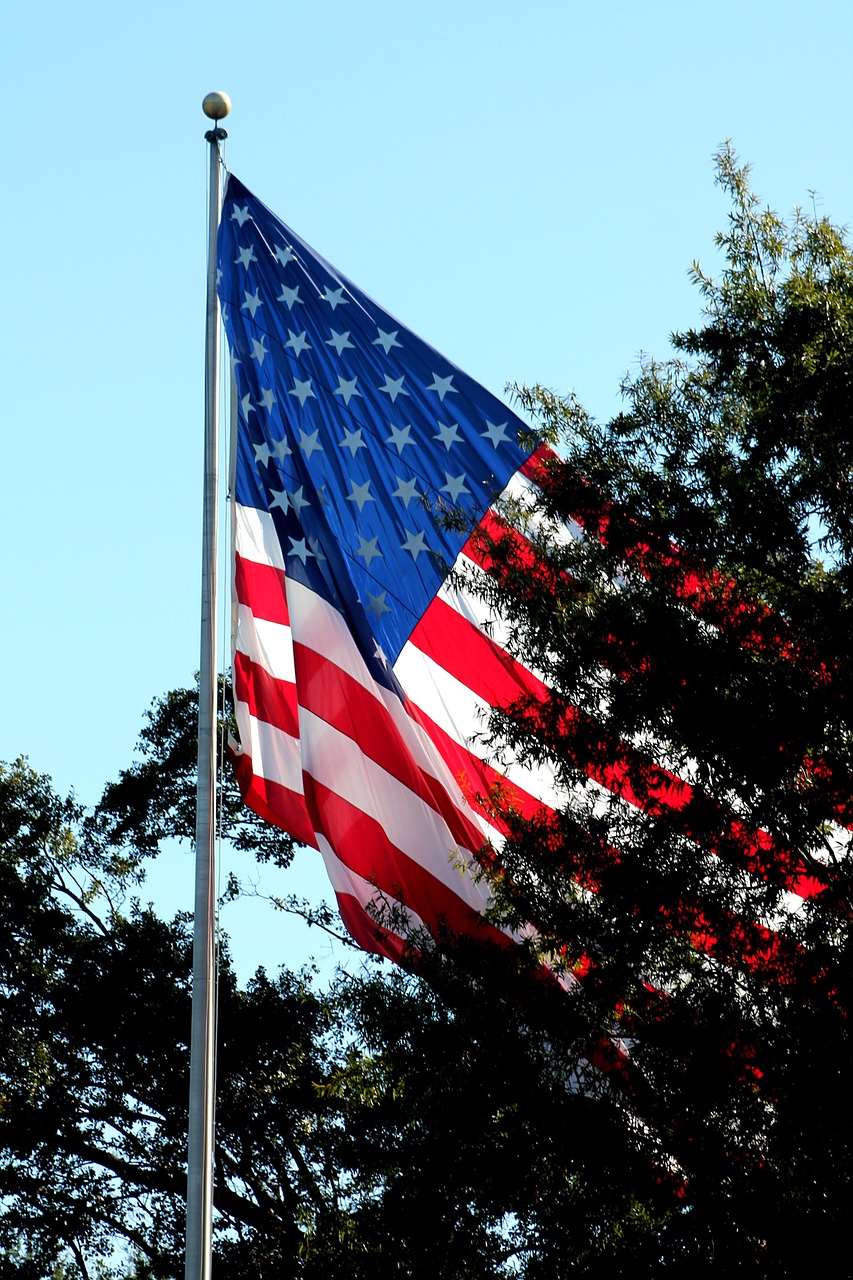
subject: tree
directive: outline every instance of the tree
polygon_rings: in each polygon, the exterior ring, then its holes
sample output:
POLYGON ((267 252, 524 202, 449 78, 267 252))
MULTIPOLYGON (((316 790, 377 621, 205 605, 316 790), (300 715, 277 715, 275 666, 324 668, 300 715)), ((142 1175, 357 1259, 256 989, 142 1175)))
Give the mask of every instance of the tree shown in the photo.
MULTIPOLYGON (((502 920, 537 927, 526 951, 494 949, 472 938, 412 938, 417 974, 372 970, 317 993, 307 974, 259 975, 241 991, 222 956, 216 1264, 223 1275, 490 1277, 681 1273, 783 1276, 842 1253, 850 1188, 850 757, 851 385, 853 259, 840 234, 819 217, 797 214, 789 227, 760 207, 732 153, 722 153, 718 176, 734 202, 719 282, 694 269, 707 308, 703 326, 674 337, 675 359, 645 363, 625 385, 626 411, 604 426, 539 387, 519 394, 545 432, 561 436, 566 462, 544 462, 527 542, 500 535, 485 548, 495 571, 476 588, 513 624, 518 659, 547 678, 547 687, 496 713, 489 728, 496 758, 506 746, 553 769, 567 799, 560 811, 524 817, 507 789, 490 797, 508 831, 499 875, 486 863, 502 920), (566 541, 566 520, 577 522, 584 536, 566 541)), ((21 763, 0 772, 0 882, 3 896, 0 1079, 0 1276, 95 1275, 100 1264, 136 1278, 180 1275, 186 1115, 189 949, 186 919, 164 923, 132 901, 142 857, 193 831, 194 692, 177 690, 152 707, 138 758, 87 816, 21 763)), ((290 842, 243 811, 229 782, 224 806, 229 837, 287 864, 290 842)))
MULTIPOLYGON (((215 1267, 217 1275, 246 1278, 285 1273, 309 1277, 442 1276, 449 1280, 516 1275, 528 1259, 575 1259, 605 1223, 647 1239, 646 1220, 634 1212, 638 1184, 654 1199, 657 1180, 632 1155, 607 1108, 571 1089, 574 1059, 566 1036, 558 1045, 520 1000, 482 1004, 482 955, 476 955, 477 981, 460 983, 461 961, 426 980, 378 971, 339 979, 327 993, 317 993, 307 974, 256 975, 243 991, 235 983, 225 950, 220 975, 215 1267)), ((0 1276, 21 1277, 114 1275, 149 1279, 181 1275, 188 1074, 190 939, 187 919, 164 922, 129 898, 138 864, 133 838, 150 853, 152 821, 182 799, 182 770, 149 789, 150 807, 129 826, 122 781, 106 790, 115 811, 103 804, 94 818, 55 795, 48 781, 20 762, 0 768, 0 870, 3 904, 3 1012, 0 1034, 0 1276)), ((145 758, 123 778, 133 792, 157 751, 173 759, 174 736, 145 733, 145 758)), ((192 691, 162 699, 148 724, 170 723, 175 706, 192 702, 192 691)), ((505 955, 486 957, 502 967, 499 990, 527 981, 505 955)))
MULTIPOLYGON (((226 967, 220 1019, 217 1210, 220 1230, 219 1257, 228 1274, 252 1276, 297 1265, 303 1275, 470 1277, 516 1275, 521 1267, 572 1265, 585 1257, 598 1266, 613 1231, 631 1243, 631 1256, 642 1259, 655 1250, 654 1209, 662 1200, 660 1174, 645 1143, 621 1130, 605 1091, 575 1088, 583 1066, 569 1026, 557 1029, 531 1011, 531 976, 514 956, 473 947, 466 963, 459 940, 452 940, 452 965, 440 954, 424 958, 424 975, 378 972, 342 979, 320 999, 326 1023, 294 1020, 283 998, 296 980, 284 971, 277 985, 260 973, 245 993, 236 992, 226 967), (289 1053, 305 1066, 296 1090, 281 1092, 281 1062, 289 1053), (497 997, 483 1004, 484 981, 497 997)), ((130 865, 176 833, 190 834, 179 814, 190 811, 195 693, 175 690, 153 705, 140 741, 141 759, 108 788, 87 830, 130 865)), ((261 854, 289 858, 290 843, 266 829, 261 854)), ((225 831, 244 833, 247 814, 225 800, 225 831)), ((291 899, 285 905, 329 929, 330 916, 291 899)), ((304 974, 299 981, 303 1004, 311 1004, 304 974)))
MULTIPOLYGON (((187 1118, 190 940, 186 918, 163 922, 125 897, 138 859, 92 838, 110 827, 104 809, 88 824, 78 805, 58 800, 47 781, 20 762, 0 770, 0 881, 2 885, 3 1011, 0 1035, 0 1242, 4 1247, 3 1275, 45 1277, 60 1267, 65 1275, 101 1274, 104 1264, 139 1277, 180 1276, 187 1118)), ((367 1162, 342 1120, 369 1107, 377 1086, 357 1046, 345 992, 315 995, 308 975, 260 973, 240 992, 223 951, 220 975, 220 1041, 216 1192, 218 1273, 237 1277, 294 1271, 309 1275, 362 1274, 370 1252, 359 1225, 360 1215, 375 1216, 383 1165, 376 1142, 367 1162)), ((153 817, 165 792, 162 785, 149 791, 151 811, 137 829, 139 844, 149 849, 153 817)), ((180 773, 170 778, 168 808, 181 799, 180 773)), ((191 695, 165 698, 157 713, 169 714, 191 695)))
MULTIPOLYGON (((505 792, 492 798, 510 833, 495 888, 504 921, 537 924, 539 958, 583 977, 570 1001, 581 1010, 588 1054, 603 1035, 631 1038, 629 1078, 618 1083, 624 1119, 658 1138, 661 1164, 677 1173, 659 1264, 785 1276, 804 1258, 831 1260, 845 1248, 853 1134, 849 1118, 851 901, 851 574, 853 570, 853 254, 826 219, 798 211, 789 225, 761 206, 732 151, 718 156, 718 179, 733 201, 720 279, 692 268, 706 308, 703 326, 673 336, 674 359, 645 361, 623 387, 626 409, 604 426, 591 421, 578 403, 536 388, 518 393, 547 435, 561 439, 565 461, 545 460, 525 544, 507 533, 485 540, 493 576, 472 584, 513 626, 518 660, 544 677, 549 693, 536 687, 490 720, 491 743, 553 768, 567 800, 558 813, 524 819, 505 792), (580 537, 565 539, 566 522, 580 526, 580 537)), ((525 521, 524 511, 508 508, 508 522, 525 521)))

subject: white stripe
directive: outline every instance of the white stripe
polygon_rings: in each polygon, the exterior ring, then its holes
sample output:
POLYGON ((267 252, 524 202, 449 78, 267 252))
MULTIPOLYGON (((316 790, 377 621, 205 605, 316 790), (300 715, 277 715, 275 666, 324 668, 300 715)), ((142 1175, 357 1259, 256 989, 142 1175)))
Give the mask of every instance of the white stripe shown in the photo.
POLYGON ((275 528, 273 518, 269 512, 234 503, 235 541, 237 553, 246 559, 267 565, 283 571, 285 567, 283 552, 275 528))
POLYGON ((292 791, 303 794, 301 751, 299 740, 280 729, 252 715, 247 703, 235 699, 235 711, 240 737, 242 750, 251 757, 253 774, 279 784, 292 791))
POLYGON ((364 754, 358 744, 316 716, 300 708, 301 743, 283 731, 250 715, 247 704, 237 701, 235 707, 243 748, 252 758, 253 773, 303 794, 302 756, 306 755, 305 768, 316 781, 377 821, 393 844, 475 910, 482 911, 488 900, 488 892, 455 866, 461 859, 472 865, 471 854, 455 841, 443 817, 417 795, 364 754))
MULTIPOLYGON (((474 740, 486 730, 490 705, 413 644, 409 643, 404 648, 395 666, 395 672, 414 703, 456 742, 479 758, 483 758, 484 748, 474 740)), ((511 751, 504 746, 494 764, 498 770, 542 803, 556 809, 566 800, 566 790, 558 785, 554 768, 547 764, 520 764, 511 751)))
POLYGON ((803 912, 806 900, 800 895, 792 891, 784 891, 779 894, 779 899, 776 909, 773 913, 757 913, 755 919, 755 923, 766 928, 775 933, 781 932, 793 917, 803 912))
POLYGON ((582 528, 576 521, 570 518, 559 520, 547 517, 537 510, 535 505, 541 497, 541 488, 520 472, 516 472, 511 478, 501 495, 501 500, 507 500, 519 505, 526 518, 525 528, 521 530, 522 536, 526 536, 527 531, 538 532, 546 528, 548 540, 565 545, 569 542, 581 540, 584 535, 582 528))
POLYGON ((353 679, 380 704, 380 711, 388 714, 403 739, 407 752, 420 768, 444 787, 456 808, 483 829, 485 842, 488 836, 482 819, 469 808, 458 782, 434 743, 421 725, 412 720, 397 695, 375 681, 371 675, 342 615, 321 596, 302 583, 289 578, 287 587, 292 623, 296 625, 298 643, 322 657, 353 679))
MULTIPOLYGON (((440 587, 437 596, 470 624, 505 651, 510 653, 510 643, 514 635, 514 630, 506 620, 499 616, 491 616, 486 603, 457 577, 451 576, 440 587)), ((462 556, 456 565, 463 569, 466 578, 487 580, 485 570, 462 556)))
MULTIPOLYGON (((395 913, 402 912, 412 930, 423 930, 425 926, 423 921, 417 913, 409 907, 381 893, 373 883, 363 878, 339 859, 325 836, 318 834, 317 839, 319 849, 323 857, 325 867, 335 893, 348 895, 353 898, 370 914, 370 909, 379 902, 380 906, 386 901, 395 913)), ((402 935, 392 930, 403 941, 402 935)))
POLYGON ((237 611, 237 636, 235 651, 243 654, 275 678, 291 683, 295 682, 295 670, 291 630, 290 626, 255 617, 248 605, 240 604, 237 611))
POLYGON ((375 820, 381 826, 390 842, 414 862, 426 870, 475 911, 484 911, 490 896, 482 883, 476 883, 470 871, 457 869, 460 862, 468 869, 474 865, 472 852, 456 841, 443 817, 405 785, 364 754, 358 744, 318 717, 300 707, 300 728, 302 739, 304 772, 317 782, 375 820))
POLYGON ((452 575, 443 583, 436 596, 512 659, 522 670, 547 686, 546 675, 534 667, 522 662, 514 652, 517 629, 506 618, 491 613, 486 602, 478 593, 478 588, 466 586, 466 580, 473 584, 479 580, 483 586, 491 580, 484 569, 461 554, 456 566, 462 571, 462 576, 452 575))
POLYGON ((835 860, 841 860, 848 857, 851 847, 851 830, 834 822, 826 822, 823 832, 826 847, 811 849, 811 856, 821 863, 831 864, 835 860))
MULTIPOLYGON (((401 913, 406 922, 406 928, 415 931, 427 929, 424 922, 415 910, 384 893, 341 861, 324 835, 317 834, 318 847, 323 857, 325 867, 335 893, 348 895, 356 900, 373 922, 389 928, 382 918, 385 908, 393 912, 395 925, 399 923, 401 913), (378 908, 377 916, 372 914, 378 908)), ((507 938, 516 942, 527 940, 535 942, 539 934, 529 925, 517 930, 498 925, 494 927, 507 938)), ((564 972, 557 975, 561 984, 567 988, 577 984, 575 976, 564 972)), ((405 942, 411 939, 396 929, 387 930, 405 942)), ((547 964, 554 971, 561 967, 547 964)), ((482 905, 474 908, 482 912, 482 905)))

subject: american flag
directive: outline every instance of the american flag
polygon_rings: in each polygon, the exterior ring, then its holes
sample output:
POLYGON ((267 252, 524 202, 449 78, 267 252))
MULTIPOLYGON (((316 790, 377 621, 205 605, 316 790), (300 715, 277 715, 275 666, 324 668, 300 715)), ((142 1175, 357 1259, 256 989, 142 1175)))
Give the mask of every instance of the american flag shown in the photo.
MULTIPOLYGON (((531 431, 507 406, 407 329, 323 259, 229 174, 218 240, 218 287, 240 395, 234 500, 235 608, 233 679, 240 744, 236 768, 248 804, 323 855, 344 922, 361 946, 398 958, 408 928, 497 931, 481 922, 489 891, 472 871, 485 845, 499 846, 501 834, 480 800, 497 777, 473 745, 490 706, 526 688, 533 677, 508 656, 500 635, 481 617, 483 608, 447 571, 456 563, 476 564, 469 533, 507 486, 523 495, 533 462, 531 431)), ((526 771, 517 792, 520 803, 551 803, 551 778, 526 771)))
MULTIPOLYGON (((347 929, 362 946, 397 959, 411 928, 501 934, 482 918, 489 901, 487 882, 475 873, 484 848, 499 850, 504 832, 487 796, 496 783, 509 781, 514 807, 531 816, 564 807, 569 799, 548 766, 502 760, 499 774, 478 746, 490 709, 523 698, 547 701, 546 686, 511 653, 505 622, 488 616, 480 593, 466 589, 465 577, 482 573, 484 553, 469 530, 493 525, 492 503, 507 491, 522 502, 534 487, 539 457, 529 429, 508 407, 406 328, 314 252, 233 177, 229 176, 218 241, 219 291, 240 394, 234 501, 234 693, 241 744, 235 761, 244 797, 258 813, 322 853, 347 929)), ((589 772, 586 791, 631 808, 685 808, 692 793, 687 783, 656 766, 653 795, 635 795, 616 761, 589 772)), ((761 881, 769 861, 785 869, 765 834, 722 819, 725 840, 761 881)), ((793 864, 784 874, 793 907, 822 890, 822 884, 793 864)), ((689 930, 703 949, 714 948, 698 907, 689 930)), ((700 611, 701 589, 687 574, 684 602, 700 611)), ((771 936, 763 925, 747 925, 763 948, 771 936)))

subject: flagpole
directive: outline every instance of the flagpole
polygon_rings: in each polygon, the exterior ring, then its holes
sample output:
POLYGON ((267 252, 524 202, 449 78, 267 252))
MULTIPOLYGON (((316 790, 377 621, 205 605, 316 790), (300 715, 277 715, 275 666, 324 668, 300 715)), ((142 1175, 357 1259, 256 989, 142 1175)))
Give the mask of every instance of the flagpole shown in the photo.
MULTIPOLYGON (((210 147, 209 214, 206 314, 203 519, 198 741, 198 761, 189 1115, 185 1280, 210 1280, 212 1257, 213 1170, 215 1079, 215 1017, 216 963, 215 930, 216 715, 218 672, 216 635, 218 574, 219 365, 219 310, 216 289, 216 242, 222 202, 220 144, 228 135, 217 123, 204 135, 210 147)), ((230 111, 230 99, 223 93, 210 93, 204 98, 203 112, 216 123, 230 111)))

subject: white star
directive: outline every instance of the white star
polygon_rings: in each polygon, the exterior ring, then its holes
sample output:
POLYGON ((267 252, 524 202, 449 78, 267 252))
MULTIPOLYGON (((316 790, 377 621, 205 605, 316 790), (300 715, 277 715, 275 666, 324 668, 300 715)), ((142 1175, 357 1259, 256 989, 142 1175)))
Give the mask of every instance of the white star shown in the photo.
POLYGON ((407 508, 409 502, 418 496, 416 490, 416 479, 404 480, 398 476, 394 476, 398 483, 398 489, 392 492, 392 496, 401 499, 407 508))
POLYGON ((274 257, 278 260, 282 267, 286 267, 290 261, 294 259, 295 255, 293 254, 291 245, 281 249, 277 244, 274 251, 274 257))
POLYGON ((278 461, 282 461, 286 456, 291 456, 292 452, 285 437, 275 443, 272 451, 273 455, 278 461))
POLYGON ((248 414, 255 411, 255 407, 251 405, 250 398, 250 394, 246 393, 241 400, 241 409, 244 419, 248 420, 248 414))
POLYGON ((299 446, 306 458, 310 459, 314 451, 324 452, 318 440, 319 431, 316 430, 310 434, 301 429, 300 433, 299 446))
POLYGON ((402 347, 402 344, 396 341, 397 335, 399 331, 387 332, 377 326, 379 337, 373 341, 373 345, 378 345, 383 346, 386 356, 393 347, 402 347))
POLYGON ((294 388, 288 393, 299 398, 300 406, 304 406, 305 400, 310 397, 316 398, 311 387, 312 379, 309 378, 303 381, 294 378, 294 388))
POLYGON ((300 518, 302 509, 311 505, 310 501, 304 498, 304 487, 300 486, 298 490, 288 493, 289 502, 293 509, 297 518, 300 518))
POLYGON ((369 567, 373 558, 383 558, 383 554, 377 548, 378 536, 368 540, 359 535, 359 546, 355 554, 361 556, 366 560, 366 566, 369 567))
POLYGON ((339 447, 349 449, 352 457, 355 457, 357 451, 367 447, 362 438, 362 430, 358 429, 352 432, 347 429, 343 440, 339 441, 339 447))
POLYGON ((244 291, 244 296, 245 300, 240 309, 248 309, 253 320, 254 320, 257 309, 265 304, 259 297, 259 290, 256 290, 254 294, 250 294, 248 291, 244 291))
POLYGON ((409 552, 415 561, 420 553, 428 550, 424 543, 424 532, 420 531, 416 533, 403 529, 407 536, 405 541, 400 546, 401 549, 409 552))
POLYGON ((338 305, 348 305, 348 300, 342 297, 343 291, 343 287, 333 290, 326 286, 324 290, 324 294, 320 300, 328 303, 334 311, 338 305))
POLYGON ((392 402, 395 402, 398 395, 403 395, 408 396, 410 393, 403 388, 404 376, 395 380, 386 375, 385 384, 377 389, 389 395, 392 402))
POLYGON ((440 492, 448 492, 453 502, 457 502, 459 495, 464 492, 470 495, 470 491, 465 484, 466 477, 463 473, 456 477, 452 477, 445 471, 446 484, 440 488, 440 492))
POLYGON ((291 289, 286 286, 282 286, 282 291, 276 300, 286 304, 288 309, 292 309, 294 304, 302 304, 302 300, 299 296, 299 284, 291 289))
POLYGON ((260 404, 267 412, 271 411, 277 401, 272 388, 262 388, 261 393, 260 404))
POLYGON ((410 438, 410 433, 412 429, 410 424, 398 429, 389 423, 392 432, 391 436, 386 439, 385 443, 396 447, 399 456, 402 452, 403 448, 407 445, 414 445, 415 442, 410 438))
POLYGON ((237 206, 234 207, 231 214, 231 220, 236 220, 241 228, 249 217, 248 205, 246 205, 241 208, 237 206))
POLYGON ((284 346, 293 350, 295 356, 299 357, 304 349, 310 350, 312 349, 307 339, 307 332, 305 331, 297 335, 292 331, 288 330, 288 340, 284 346))
POLYGON ((362 394, 356 389, 357 377, 347 380, 339 376, 339 387, 334 391, 334 395, 338 395, 342 396, 347 407, 352 396, 359 396, 362 394))
POLYGON ((374 658, 382 665, 386 667, 388 666, 388 661, 381 646, 378 641, 374 640, 374 658))
POLYGON ((341 334, 332 329, 330 332, 332 336, 327 340, 326 345, 330 345, 334 347, 339 357, 344 349, 354 349, 354 344, 349 341, 349 330, 341 334))
POLYGON ((272 499, 269 505, 270 512, 275 508, 279 508, 285 513, 289 510, 290 504, 289 497, 286 491, 279 491, 271 490, 272 499))
POLYGON ((458 394, 457 389, 451 385, 454 374, 444 378, 434 373, 434 382, 425 389, 429 390, 436 391, 442 403, 446 394, 451 393, 458 394))
POLYGON ((507 423, 498 424, 494 424, 487 420, 486 427, 486 431, 480 433, 483 438, 488 438, 496 450, 503 442, 508 442, 509 438, 506 433, 507 423))
POLYGON ((238 251, 238 256, 235 260, 235 265, 239 264, 246 270, 252 262, 258 262, 252 246, 240 248, 238 251))
POLYGON ((446 424, 436 423, 439 429, 437 434, 432 438, 444 444, 445 448, 449 451, 453 445, 462 443, 458 434, 458 424, 446 424))
POLYGON ((253 445, 256 465, 268 465, 272 454, 267 442, 264 441, 259 444, 253 445))
POLYGON ((297 557, 304 566, 309 557, 314 558, 314 554, 308 547, 304 538, 297 540, 290 536, 291 549, 288 554, 297 557))
POLYGON ((315 536, 309 535, 307 541, 313 555, 319 561, 327 559, 322 552, 319 540, 315 536))
POLYGON ((368 480, 361 484, 351 481, 352 493, 347 497, 347 501, 356 503, 360 513, 363 509, 364 505, 368 502, 375 502, 375 500, 369 492, 371 482, 368 480))
POLYGON ((386 612, 390 612, 390 608, 385 602, 387 592, 383 591, 377 596, 368 593, 368 603, 365 611, 374 613, 378 621, 381 621, 382 614, 386 612))
POLYGON ((262 367, 265 356, 268 352, 264 345, 266 339, 266 335, 262 335, 260 341, 256 339, 251 339, 253 348, 251 355, 251 359, 256 360, 262 367))

